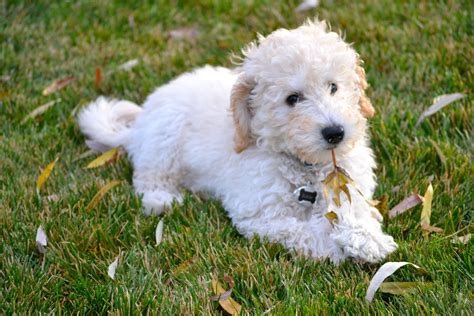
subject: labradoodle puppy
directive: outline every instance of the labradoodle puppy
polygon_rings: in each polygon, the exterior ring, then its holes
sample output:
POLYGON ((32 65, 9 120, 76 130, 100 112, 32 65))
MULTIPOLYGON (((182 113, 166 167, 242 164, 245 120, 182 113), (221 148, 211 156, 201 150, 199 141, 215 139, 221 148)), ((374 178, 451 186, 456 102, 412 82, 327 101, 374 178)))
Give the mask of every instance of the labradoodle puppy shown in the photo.
POLYGON ((336 263, 348 258, 366 262, 378 262, 397 248, 393 238, 381 232, 381 215, 366 201, 372 197, 376 183, 373 171, 375 164, 367 133, 367 118, 373 116, 374 110, 364 91, 368 87, 358 54, 334 32, 329 32, 324 22, 313 21, 293 30, 280 29, 245 47, 242 62, 236 69, 206 66, 180 76, 152 93, 141 108, 130 102, 99 98, 80 112, 78 122, 91 147, 104 149, 120 146, 127 151, 134 167, 133 183, 136 191, 142 195, 145 214, 161 214, 173 201, 181 203, 183 188, 219 199, 239 232, 248 237, 256 234, 317 259, 327 258, 336 263), (351 199, 343 198, 339 206, 324 198, 322 181, 332 169, 331 150, 335 151, 338 163, 354 180, 355 185, 349 185, 351 199), (329 209, 338 217, 333 222, 325 216, 329 209))

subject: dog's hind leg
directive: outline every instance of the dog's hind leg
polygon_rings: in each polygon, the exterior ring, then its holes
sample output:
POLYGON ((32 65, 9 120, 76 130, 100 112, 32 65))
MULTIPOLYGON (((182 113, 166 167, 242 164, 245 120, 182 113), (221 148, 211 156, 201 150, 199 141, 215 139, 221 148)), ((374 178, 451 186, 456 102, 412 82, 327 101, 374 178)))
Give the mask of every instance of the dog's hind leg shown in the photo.
POLYGON ((183 198, 180 188, 179 182, 182 177, 181 170, 181 155, 179 149, 180 140, 182 136, 182 130, 184 125, 183 120, 176 115, 172 116, 164 110, 160 112, 161 122, 157 123, 157 120, 153 113, 141 117, 137 120, 130 144, 127 149, 130 155, 134 168, 133 183, 136 192, 142 195, 143 211, 146 215, 158 215, 170 207, 173 201, 180 203, 183 198), (147 120, 155 120, 153 123, 147 122, 147 120))

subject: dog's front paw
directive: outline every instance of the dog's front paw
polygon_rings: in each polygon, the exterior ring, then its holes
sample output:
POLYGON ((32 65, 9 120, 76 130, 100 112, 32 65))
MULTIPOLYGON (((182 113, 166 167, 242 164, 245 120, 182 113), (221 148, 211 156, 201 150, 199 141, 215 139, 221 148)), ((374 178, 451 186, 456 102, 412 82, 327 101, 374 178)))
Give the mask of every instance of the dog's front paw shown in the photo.
POLYGON ((343 225, 336 227, 332 237, 334 240, 342 249, 345 257, 349 257, 362 262, 374 263, 382 260, 391 253, 396 250, 397 245, 392 237, 383 233, 381 230, 377 231, 372 229, 368 229, 362 226, 348 227, 343 225))
POLYGON ((352 258, 356 260, 370 263, 374 263, 378 262, 382 260, 391 253, 396 250, 397 246, 392 237, 384 234, 381 234, 377 236, 374 236, 370 234, 364 234, 356 233, 357 236, 353 236, 352 240, 343 247, 343 251, 346 256, 352 258))

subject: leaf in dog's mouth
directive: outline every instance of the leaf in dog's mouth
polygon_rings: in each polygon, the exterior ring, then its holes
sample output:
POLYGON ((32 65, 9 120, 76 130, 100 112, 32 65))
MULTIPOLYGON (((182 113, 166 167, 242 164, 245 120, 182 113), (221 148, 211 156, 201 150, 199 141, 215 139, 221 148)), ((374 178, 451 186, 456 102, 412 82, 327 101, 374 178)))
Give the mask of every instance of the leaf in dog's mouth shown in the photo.
POLYGON ((323 182, 323 193, 327 201, 329 198, 329 191, 331 190, 333 193, 333 201, 339 208, 341 205, 341 193, 344 193, 351 204, 351 197, 349 189, 347 184, 353 184, 353 181, 350 177, 345 170, 338 166, 337 166, 335 154, 334 149, 332 149, 332 158, 334 169, 333 171, 329 173, 323 182))

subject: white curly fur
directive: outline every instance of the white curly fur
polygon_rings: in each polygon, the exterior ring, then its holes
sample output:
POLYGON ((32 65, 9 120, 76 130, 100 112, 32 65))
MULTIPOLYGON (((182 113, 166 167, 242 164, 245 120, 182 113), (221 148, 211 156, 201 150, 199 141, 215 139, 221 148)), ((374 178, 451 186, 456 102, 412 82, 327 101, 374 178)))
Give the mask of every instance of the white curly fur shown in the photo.
POLYGON ((321 134, 322 128, 336 124, 343 125, 345 132, 344 139, 335 149, 339 165, 347 170, 365 197, 371 198, 376 184, 373 171, 375 164, 368 142, 366 117, 373 115, 373 109, 363 90, 368 86, 358 56, 336 33, 327 31, 325 22, 308 22, 294 30, 280 29, 250 45, 245 49, 243 62, 236 70, 207 66, 185 74, 158 89, 148 97, 142 108, 126 101, 117 101, 100 98, 80 112, 78 119, 82 132, 100 148, 124 146, 134 166, 133 184, 137 192, 143 195, 144 213, 158 215, 174 201, 182 202, 182 188, 201 193, 220 199, 237 229, 247 237, 257 234, 318 259, 329 258, 336 263, 350 257, 363 262, 377 262, 396 249, 393 238, 383 233, 380 214, 351 186, 352 202, 344 200, 341 207, 327 204, 322 197, 322 181, 332 167, 330 147, 321 134), (317 201, 311 206, 299 205, 293 193, 296 188, 310 183, 319 194, 317 201), (286 97, 297 92, 302 98, 294 107, 286 105, 286 97), (339 217, 332 225, 324 215, 330 207, 339 217), (337 83, 338 89, 334 96, 330 92, 330 83, 337 83), (303 162, 311 163, 314 167, 306 167, 303 162))

